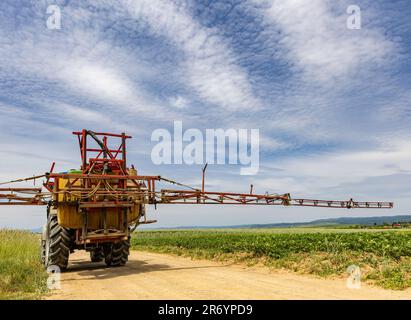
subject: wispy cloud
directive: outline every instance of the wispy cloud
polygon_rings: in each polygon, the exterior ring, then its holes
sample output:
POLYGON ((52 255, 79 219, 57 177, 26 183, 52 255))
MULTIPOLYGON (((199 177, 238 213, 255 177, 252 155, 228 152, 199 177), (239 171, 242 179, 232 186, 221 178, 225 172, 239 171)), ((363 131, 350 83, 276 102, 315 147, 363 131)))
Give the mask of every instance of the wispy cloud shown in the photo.
POLYGON ((294 72, 302 73, 304 80, 314 82, 320 85, 327 85, 327 87, 338 85, 338 81, 346 81, 351 77, 358 76, 364 69, 377 68, 390 62, 397 53, 397 44, 386 37, 382 29, 364 25, 360 31, 346 28, 348 2, 344 2, 337 5, 332 1, 316 0, 308 2, 303 0, 268 1, 269 6, 261 10, 267 22, 273 24, 278 31, 277 42, 281 47, 279 54, 290 62, 294 72))
MULTIPOLYGON (((399 38, 386 32, 388 27, 399 20, 388 21, 382 8, 374 6, 368 0, 358 3, 362 9, 363 23, 361 30, 351 30, 346 27, 348 1, 339 2, 314 0, 310 2, 300 0, 274 1, 253 1, 248 9, 261 19, 264 30, 261 35, 265 40, 265 52, 271 52, 271 62, 278 67, 278 73, 288 72, 281 88, 273 84, 270 100, 272 105, 268 118, 264 118, 262 126, 282 134, 286 134, 300 142, 309 140, 314 143, 325 144, 350 144, 357 147, 368 139, 380 139, 386 135, 392 134, 393 128, 381 115, 381 104, 388 110, 390 105, 397 110, 393 113, 405 115, 409 105, 404 97, 408 89, 399 83, 397 70, 406 59, 399 38), (373 131, 372 137, 365 133, 373 131), (373 23, 382 20, 385 24, 373 23)), ((397 122, 402 128, 406 124, 397 122)))
POLYGON ((189 15, 183 3, 177 4, 171 1, 154 0, 156 1, 127 1, 131 13, 136 17, 146 21, 154 33, 165 36, 182 50, 183 58, 181 64, 187 77, 186 85, 191 86, 204 100, 228 110, 245 109, 258 109, 261 105, 261 101, 253 94, 253 90, 246 71, 239 66, 234 55, 227 44, 219 35, 217 29, 204 27, 189 15))
POLYGON ((57 75, 59 77, 71 87, 76 90, 80 90, 84 94, 92 95, 104 101, 110 101, 119 102, 123 104, 133 100, 133 85, 127 81, 127 76, 119 73, 118 71, 96 64, 88 62, 75 61, 73 62, 66 62, 65 65, 57 75))

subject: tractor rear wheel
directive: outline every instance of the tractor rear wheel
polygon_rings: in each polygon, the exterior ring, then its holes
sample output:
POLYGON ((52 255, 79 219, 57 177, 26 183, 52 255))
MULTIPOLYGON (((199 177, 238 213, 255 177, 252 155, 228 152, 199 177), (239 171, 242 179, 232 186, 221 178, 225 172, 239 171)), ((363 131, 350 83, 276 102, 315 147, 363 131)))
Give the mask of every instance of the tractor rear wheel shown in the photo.
POLYGON ((104 250, 105 262, 107 266, 116 267, 120 266, 124 266, 127 262, 128 261, 130 242, 130 238, 127 239, 129 240, 125 240, 114 243, 105 244, 104 246, 104 250))
POLYGON ((71 237, 69 229, 63 227, 59 225, 57 220, 57 216, 50 214, 48 217, 48 221, 45 229, 43 233, 42 248, 42 260, 46 267, 54 265, 59 267, 61 270, 65 270, 67 268, 71 244, 71 237))
POLYGON ((91 251, 90 252, 90 257, 92 262, 99 262, 103 261, 104 257, 104 254, 103 247, 100 246, 95 248, 91 251))

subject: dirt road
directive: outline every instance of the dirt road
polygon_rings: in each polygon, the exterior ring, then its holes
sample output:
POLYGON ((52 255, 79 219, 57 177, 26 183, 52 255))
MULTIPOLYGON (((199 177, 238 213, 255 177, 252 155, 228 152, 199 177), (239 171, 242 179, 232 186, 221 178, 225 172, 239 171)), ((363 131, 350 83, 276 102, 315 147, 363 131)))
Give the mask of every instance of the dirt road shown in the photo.
POLYGON ((61 274, 61 290, 54 290, 48 299, 198 299, 411 299, 411 290, 401 291, 390 291, 362 284, 361 289, 347 289, 345 280, 327 280, 278 271, 273 272, 262 268, 248 268, 244 266, 224 264, 215 262, 194 260, 162 254, 132 251, 127 266, 118 268, 106 268, 104 263, 90 263, 88 253, 80 251, 71 255, 69 270, 61 274))

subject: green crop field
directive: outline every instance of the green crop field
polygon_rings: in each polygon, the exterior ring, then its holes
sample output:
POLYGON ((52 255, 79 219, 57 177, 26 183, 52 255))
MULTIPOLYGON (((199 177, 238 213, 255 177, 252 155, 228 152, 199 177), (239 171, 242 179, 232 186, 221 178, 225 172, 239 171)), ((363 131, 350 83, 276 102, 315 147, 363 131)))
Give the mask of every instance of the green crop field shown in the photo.
POLYGON ((198 258, 229 260, 251 264, 261 263, 273 268, 282 268, 301 273, 315 274, 323 277, 346 276, 348 267, 352 265, 358 265, 361 269, 363 280, 390 289, 403 289, 411 287, 411 230, 367 230, 307 228, 283 228, 281 229, 229 229, 139 231, 132 237, 132 246, 136 249, 158 252, 171 253, 198 258))
POLYGON ((39 236, 30 232, 9 230, 0 230, 0 299, 39 299, 46 291, 46 283, 47 275, 40 261, 39 252, 39 236))

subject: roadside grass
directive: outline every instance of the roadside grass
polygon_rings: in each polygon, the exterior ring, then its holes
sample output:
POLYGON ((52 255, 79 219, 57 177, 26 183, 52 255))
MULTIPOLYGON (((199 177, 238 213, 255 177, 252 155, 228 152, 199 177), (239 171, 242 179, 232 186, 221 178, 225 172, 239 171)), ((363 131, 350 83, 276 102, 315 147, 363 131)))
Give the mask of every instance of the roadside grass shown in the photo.
POLYGON ((47 274, 40 261, 39 252, 39 236, 28 231, 8 230, 0 230, 0 299, 40 299, 47 291, 46 286, 47 274))
POLYGON ((411 232, 402 230, 381 232, 380 230, 373 232, 368 231, 362 232, 356 231, 350 232, 328 229, 317 229, 309 231, 298 228, 291 228, 278 230, 268 229, 255 231, 251 229, 243 230, 178 230, 144 231, 136 232, 132 238, 132 249, 172 254, 200 259, 237 262, 249 265, 263 265, 275 269, 284 269, 303 274, 312 274, 322 277, 348 277, 348 267, 355 265, 360 267, 362 280, 388 289, 401 290, 411 287, 411 232))

